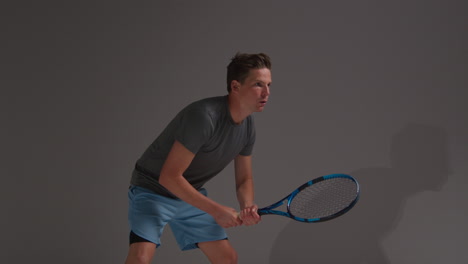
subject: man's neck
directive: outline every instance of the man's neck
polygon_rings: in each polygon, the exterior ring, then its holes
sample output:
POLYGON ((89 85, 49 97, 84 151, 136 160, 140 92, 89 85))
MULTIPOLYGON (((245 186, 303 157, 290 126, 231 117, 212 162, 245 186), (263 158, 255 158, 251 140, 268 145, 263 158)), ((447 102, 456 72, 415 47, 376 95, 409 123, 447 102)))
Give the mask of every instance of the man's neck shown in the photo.
POLYGON ((237 124, 241 124, 243 120, 251 114, 250 112, 242 111, 242 108, 240 102, 234 95, 230 94, 228 96, 228 109, 229 109, 232 120, 237 124))

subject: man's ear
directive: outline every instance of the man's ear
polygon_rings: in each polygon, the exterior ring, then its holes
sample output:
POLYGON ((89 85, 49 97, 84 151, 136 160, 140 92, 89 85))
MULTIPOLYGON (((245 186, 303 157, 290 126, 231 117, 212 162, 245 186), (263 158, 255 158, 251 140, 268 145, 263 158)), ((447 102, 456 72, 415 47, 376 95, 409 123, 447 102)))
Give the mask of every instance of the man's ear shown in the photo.
POLYGON ((231 83, 231 91, 237 92, 239 89, 241 85, 237 80, 232 80, 231 83))

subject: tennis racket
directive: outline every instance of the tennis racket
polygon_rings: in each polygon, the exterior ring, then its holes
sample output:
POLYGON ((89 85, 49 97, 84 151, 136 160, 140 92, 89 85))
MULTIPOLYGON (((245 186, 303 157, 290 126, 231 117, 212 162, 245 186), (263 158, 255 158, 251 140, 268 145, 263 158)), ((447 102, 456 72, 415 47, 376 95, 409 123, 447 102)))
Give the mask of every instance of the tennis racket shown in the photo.
POLYGON ((310 223, 327 221, 342 215, 350 210, 357 202, 359 198, 360 188, 358 182, 351 176, 344 174, 332 174, 323 176, 307 182, 295 190, 283 199, 271 205, 257 210, 259 215, 266 215, 271 214, 289 217, 297 221, 310 223), (286 211, 273 210, 284 204, 286 202, 286 211))

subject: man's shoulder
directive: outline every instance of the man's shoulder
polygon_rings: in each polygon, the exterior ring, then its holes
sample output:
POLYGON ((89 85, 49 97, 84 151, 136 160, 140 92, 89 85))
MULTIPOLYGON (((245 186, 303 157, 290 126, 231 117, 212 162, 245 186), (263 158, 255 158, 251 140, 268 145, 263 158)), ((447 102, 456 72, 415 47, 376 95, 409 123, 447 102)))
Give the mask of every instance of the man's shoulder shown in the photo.
POLYGON ((214 96, 216 97, 211 97, 205 98, 195 101, 188 106, 190 107, 201 107, 203 108, 215 106, 224 105, 227 103, 227 96, 214 96))
POLYGON ((190 104, 184 109, 185 111, 194 112, 201 114, 215 115, 221 113, 219 112, 223 112, 226 107, 227 103, 227 97, 225 96, 217 96, 215 97, 211 97, 202 99, 195 101, 190 104))

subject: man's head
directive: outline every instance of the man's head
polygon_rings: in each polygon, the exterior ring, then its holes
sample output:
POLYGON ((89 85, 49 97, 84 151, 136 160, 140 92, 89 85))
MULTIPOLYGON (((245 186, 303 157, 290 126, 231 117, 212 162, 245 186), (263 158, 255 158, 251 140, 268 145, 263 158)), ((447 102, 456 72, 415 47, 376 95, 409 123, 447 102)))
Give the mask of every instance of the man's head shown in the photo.
POLYGON ((269 56, 263 53, 254 54, 238 53, 231 59, 231 61, 227 67, 227 89, 230 94, 231 90, 231 87, 234 80, 242 84, 249 74, 250 70, 255 69, 261 69, 266 68, 271 70, 271 62, 269 56))

